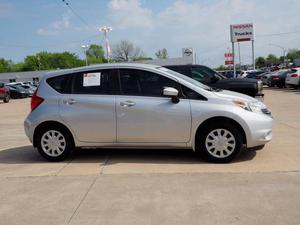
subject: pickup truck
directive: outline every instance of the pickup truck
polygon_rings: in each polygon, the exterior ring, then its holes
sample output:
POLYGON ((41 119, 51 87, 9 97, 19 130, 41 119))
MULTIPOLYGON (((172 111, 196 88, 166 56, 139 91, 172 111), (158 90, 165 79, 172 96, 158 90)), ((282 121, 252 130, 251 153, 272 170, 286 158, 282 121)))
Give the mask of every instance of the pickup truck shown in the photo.
POLYGON ((3 100, 4 103, 8 103, 10 99, 10 92, 8 88, 3 85, 5 84, 1 83, 0 84, 0 100, 3 100))
POLYGON ((191 78, 209 86, 213 88, 230 90, 248 95, 252 97, 256 97, 260 98, 264 96, 263 91, 263 85, 260 80, 245 78, 231 78, 229 79, 208 67, 201 65, 196 65, 165 65, 164 67, 185 75, 191 78))

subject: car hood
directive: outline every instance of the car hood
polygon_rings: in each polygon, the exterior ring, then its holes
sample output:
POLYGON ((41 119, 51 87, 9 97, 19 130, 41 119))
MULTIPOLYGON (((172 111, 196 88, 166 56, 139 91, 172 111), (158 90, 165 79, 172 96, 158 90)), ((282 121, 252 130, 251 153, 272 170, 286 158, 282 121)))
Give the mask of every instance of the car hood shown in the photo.
POLYGON ((256 99, 251 97, 247 95, 236 92, 225 90, 221 90, 223 91, 215 92, 214 93, 215 95, 222 98, 229 100, 239 99, 242 100, 250 102, 257 101, 256 99))

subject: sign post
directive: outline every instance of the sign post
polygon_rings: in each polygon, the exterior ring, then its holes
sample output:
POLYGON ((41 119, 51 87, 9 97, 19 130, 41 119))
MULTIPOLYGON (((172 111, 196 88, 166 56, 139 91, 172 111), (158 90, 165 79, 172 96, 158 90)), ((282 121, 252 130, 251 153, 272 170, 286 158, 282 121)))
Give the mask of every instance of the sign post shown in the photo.
POLYGON ((252 56, 253 66, 253 70, 255 70, 255 61, 254 48, 254 40, 252 40, 252 56))
POLYGON ((236 75, 235 57, 234 42, 232 42, 232 52, 233 54, 232 58, 233 68, 234 78, 238 77, 236 75))
MULTIPOLYGON (((234 53, 234 43, 237 42, 251 41, 252 43, 252 53, 253 69, 255 69, 255 65, 254 48, 254 31, 253 24, 251 23, 247 23, 245 24, 238 24, 230 25, 230 29, 232 46, 232 50, 234 53)), ((235 62, 234 65, 234 75, 236 78, 235 67, 235 62)), ((234 59, 233 57, 233 61, 235 61, 234 59)))

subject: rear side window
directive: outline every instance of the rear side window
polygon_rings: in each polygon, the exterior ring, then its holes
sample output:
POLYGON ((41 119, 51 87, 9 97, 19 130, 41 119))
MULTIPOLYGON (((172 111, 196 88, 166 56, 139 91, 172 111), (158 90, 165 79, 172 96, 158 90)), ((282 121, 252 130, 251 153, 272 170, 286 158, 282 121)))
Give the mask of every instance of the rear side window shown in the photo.
POLYGON ((113 87, 112 76, 110 76, 110 70, 100 70, 102 71, 83 72, 75 74, 72 77, 71 93, 74 94, 104 94, 113 94, 113 87))
POLYGON ((54 89, 58 92, 63 94, 68 93, 67 88, 68 90, 67 86, 68 80, 70 75, 61 75, 63 76, 59 76, 47 79, 47 83, 54 89))

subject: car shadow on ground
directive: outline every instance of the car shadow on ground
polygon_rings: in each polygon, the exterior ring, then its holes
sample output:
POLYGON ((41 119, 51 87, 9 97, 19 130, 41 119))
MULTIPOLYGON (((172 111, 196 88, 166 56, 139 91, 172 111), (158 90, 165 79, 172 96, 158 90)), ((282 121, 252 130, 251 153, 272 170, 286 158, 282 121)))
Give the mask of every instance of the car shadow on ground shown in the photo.
MULTIPOLYGON (((190 149, 76 149, 68 160, 75 163, 102 163, 105 161, 106 165, 112 164, 123 163, 168 164, 205 164, 209 163, 202 159, 190 149)), ((21 147, 13 148, 2 150, 0 152, 0 164, 24 164, 49 163, 31 146, 25 146, 21 147)), ((243 150, 237 158, 231 163, 234 163, 253 160, 257 152, 253 151, 243 150)))
POLYGON ((294 93, 298 93, 296 94, 300 93, 300 89, 286 88, 271 87, 264 87, 264 89, 269 90, 276 91, 287 92, 294 93))

